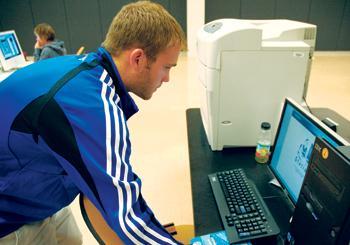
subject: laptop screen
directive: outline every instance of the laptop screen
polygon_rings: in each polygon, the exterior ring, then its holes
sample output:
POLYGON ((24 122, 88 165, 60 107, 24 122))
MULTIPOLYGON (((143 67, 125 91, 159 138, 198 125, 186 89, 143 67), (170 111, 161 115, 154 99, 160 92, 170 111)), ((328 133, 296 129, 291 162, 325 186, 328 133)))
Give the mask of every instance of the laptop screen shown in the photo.
POLYGON ((5 33, 1 34, 0 32, 0 50, 2 53, 5 59, 6 60, 7 60, 13 57, 21 54, 18 44, 16 40, 17 40, 14 34, 15 33, 5 33))
POLYGON ((320 121, 293 101, 289 99, 286 99, 282 113, 275 141, 275 145, 270 164, 270 168, 279 181, 283 188, 285 188, 293 203, 296 204, 301 188, 308 165, 311 154, 316 137, 323 138, 333 146, 349 145, 349 143, 339 136, 320 121))
POLYGON ((8 71, 12 69, 15 69, 23 67, 26 63, 25 58, 23 53, 19 42, 15 32, 14 30, 12 30, 8 31, 0 32, 0 62, 2 67, 4 71, 8 71))

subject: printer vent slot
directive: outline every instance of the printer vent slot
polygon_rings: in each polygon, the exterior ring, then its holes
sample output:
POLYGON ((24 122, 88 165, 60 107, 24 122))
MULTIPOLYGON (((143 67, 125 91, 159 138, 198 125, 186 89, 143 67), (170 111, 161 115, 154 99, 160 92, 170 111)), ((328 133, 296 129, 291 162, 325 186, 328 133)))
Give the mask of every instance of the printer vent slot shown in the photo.
POLYGON ((316 30, 312 28, 306 28, 304 34, 304 40, 314 40, 316 36, 316 30))

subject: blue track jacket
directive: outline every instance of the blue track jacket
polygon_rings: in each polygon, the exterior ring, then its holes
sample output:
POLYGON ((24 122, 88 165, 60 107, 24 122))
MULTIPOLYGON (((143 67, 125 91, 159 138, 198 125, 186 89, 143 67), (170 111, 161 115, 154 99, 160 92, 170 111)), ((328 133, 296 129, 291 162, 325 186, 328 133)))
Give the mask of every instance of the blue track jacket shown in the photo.
POLYGON ((141 192, 141 181, 133 171, 130 162, 131 146, 126 120, 138 111, 137 107, 125 88, 115 65, 109 53, 104 48, 99 48, 98 52, 83 56, 65 56, 44 60, 19 70, 0 84, 0 237, 7 235, 25 224, 45 219, 71 203, 80 192, 87 196, 99 210, 110 226, 126 244, 178 244, 157 220, 143 198, 141 192))

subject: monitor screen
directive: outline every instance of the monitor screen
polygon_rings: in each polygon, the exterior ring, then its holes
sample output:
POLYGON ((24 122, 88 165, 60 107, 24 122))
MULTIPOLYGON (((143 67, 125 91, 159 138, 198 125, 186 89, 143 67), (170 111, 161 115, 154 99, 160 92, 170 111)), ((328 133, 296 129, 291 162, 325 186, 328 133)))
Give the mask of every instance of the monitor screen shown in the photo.
POLYGON ((2 68, 6 71, 17 68, 23 67, 26 62, 22 51, 15 32, 14 30, 12 30, 8 31, 0 32, 0 62, 2 66, 2 68))
POLYGON ((6 60, 7 60, 13 57, 21 54, 21 52, 20 50, 17 42, 14 33, 7 33, 1 34, 0 32, 0 49, 5 59, 6 60))
POLYGON ((336 147, 350 144, 338 135, 316 118, 300 106, 290 99, 286 99, 282 113, 275 141, 275 145, 270 164, 270 168, 282 186, 287 192, 293 203, 296 204, 301 188, 316 137, 323 138, 333 146, 336 147))

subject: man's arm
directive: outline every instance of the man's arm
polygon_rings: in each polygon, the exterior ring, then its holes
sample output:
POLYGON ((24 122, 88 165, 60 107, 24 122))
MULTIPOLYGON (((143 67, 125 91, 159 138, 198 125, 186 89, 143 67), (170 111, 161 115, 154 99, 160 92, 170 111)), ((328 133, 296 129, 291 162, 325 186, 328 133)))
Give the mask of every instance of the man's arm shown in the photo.
MULTIPOLYGON (((88 198, 82 194, 81 194, 79 198, 81 212, 85 222, 88 227, 90 231, 94 236, 96 240, 100 242, 100 240, 105 244, 113 244, 118 245, 123 243, 115 232, 111 228, 106 222, 98 209, 94 205, 94 204, 90 202, 88 198)), ((165 228, 170 234, 175 235, 177 234, 176 228, 173 223, 164 225, 165 228)))
POLYGON ((50 103, 41 114, 40 127, 42 136, 53 152, 60 164, 74 183, 88 198, 100 212, 102 216, 125 244, 178 244, 160 224, 144 200, 141 193, 141 180, 133 173, 130 161, 131 148, 129 134, 123 112, 119 104, 120 101, 113 88, 104 81, 110 79, 104 75, 102 81, 79 79, 69 82, 69 86, 63 87, 55 97, 55 101, 50 103), (73 90, 70 86, 76 86, 73 90))
POLYGON ((43 48, 39 49, 35 49, 34 53, 35 61, 37 61, 49 58, 54 57, 56 53, 54 53, 56 52, 49 47, 45 46, 43 48))
POLYGON ((40 55, 42 50, 41 48, 35 48, 34 50, 33 57, 34 55, 34 60, 35 62, 39 60, 40 59, 40 55))

